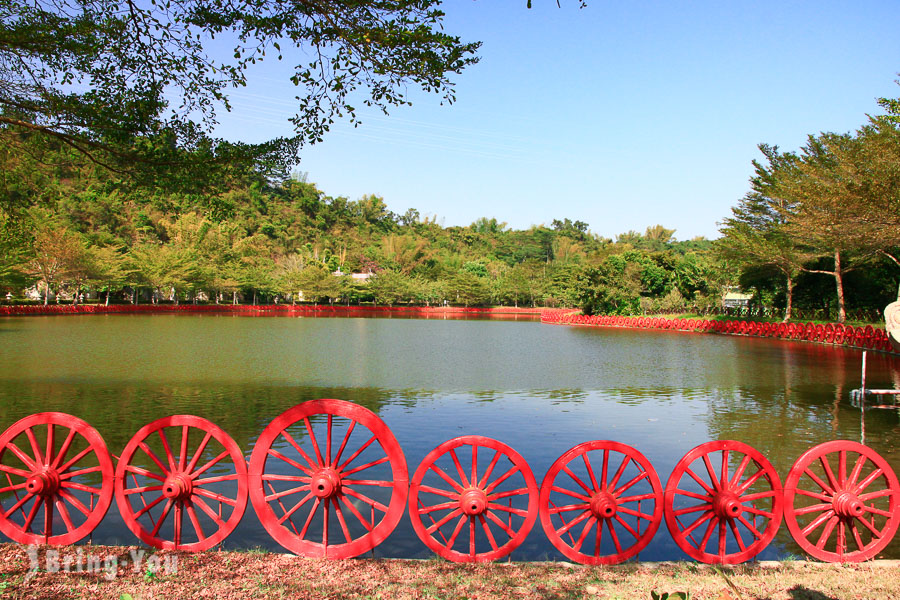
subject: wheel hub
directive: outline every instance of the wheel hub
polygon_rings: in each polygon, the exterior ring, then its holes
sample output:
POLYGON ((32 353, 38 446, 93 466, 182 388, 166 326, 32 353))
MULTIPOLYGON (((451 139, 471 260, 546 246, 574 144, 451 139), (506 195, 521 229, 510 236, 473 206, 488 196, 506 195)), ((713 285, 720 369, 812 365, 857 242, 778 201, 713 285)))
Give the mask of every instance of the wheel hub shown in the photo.
POLYGON ((607 492, 598 492, 591 498, 590 505, 590 509, 595 517, 607 519, 614 517, 617 511, 617 504, 614 496, 607 492))
POLYGON ((60 486, 60 479, 58 474, 55 470, 47 468, 35 473, 29 477, 26 484, 26 488, 30 493, 45 497, 49 497, 55 495, 60 486))
POLYGON ((484 491, 478 488, 469 488, 462 493, 460 497, 460 507, 466 515, 480 515, 486 510, 488 503, 487 495, 484 491))
POLYGON ((836 514, 840 517, 846 519, 858 518, 864 514, 864 505, 855 494, 848 492, 839 492, 833 500, 833 507, 836 514))
POLYGON ((184 473, 174 473, 167 478, 163 486, 163 495, 167 498, 174 500, 184 500, 190 497, 192 493, 192 482, 190 477, 184 473))
POLYGON ((340 490, 341 485, 340 478, 334 470, 330 468, 325 468, 316 473, 311 479, 311 490, 313 494, 319 498, 327 498, 337 494, 340 490))
POLYGON ((739 517, 743 511, 743 506, 738 496, 732 492, 726 491, 719 492, 713 501, 713 510, 717 517, 721 519, 735 519, 739 517))

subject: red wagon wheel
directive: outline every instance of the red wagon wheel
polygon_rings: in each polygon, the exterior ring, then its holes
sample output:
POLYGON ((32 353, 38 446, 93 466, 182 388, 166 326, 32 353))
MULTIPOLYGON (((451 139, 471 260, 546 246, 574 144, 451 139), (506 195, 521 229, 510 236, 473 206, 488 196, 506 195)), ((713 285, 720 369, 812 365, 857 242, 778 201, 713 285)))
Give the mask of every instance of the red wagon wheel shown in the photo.
POLYGON ((809 450, 798 459, 790 471, 785 482, 785 520, 794 540, 813 557, 830 562, 856 562, 872 558, 886 547, 893 537, 900 521, 900 487, 896 476, 888 463, 871 448, 851 441, 838 440, 824 443, 809 450))
POLYGON ((678 546, 694 559, 708 563, 734 564, 748 560, 763 550, 775 536, 782 518, 783 502, 781 483, 776 471, 762 454, 748 445, 734 441, 711 441, 696 447, 686 454, 677 464, 667 483, 665 491, 665 515, 668 528, 678 546), (712 551, 706 551, 711 542, 712 551))
POLYGON ((240 448, 227 433, 208 420, 192 415, 174 415, 156 420, 142 427, 126 445, 119 460, 115 476, 116 501, 125 524, 143 542, 155 548, 190 551, 201 551, 212 547, 226 538, 240 522, 246 508, 248 488, 246 462, 240 448))
POLYGON ((663 492, 658 476, 649 461, 637 450, 627 445, 610 441, 592 441, 575 446, 554 462, 543 481, 540 492, 540 518, 544 530, 551 543, 568 558, 583 564, 617 564, 637 555, 651 540, 660 526, 663 512, 663 492))
POLYGON ((357 556, 376 547, 394 530, 404 511, 408 489, 408 474, 405 457, 399 444, 387 425, 372 411, 351 402, 331 398, 304 402, 282 413, 265 428, 256 443, 250 462, 250 499, 262 524, 275 540, 290 551, 303 556, 339 559, 357 556))
POLYGON ((83 420, 65 413, 47 412, 32 415, 17 421, 0 436, 0 504, 0 531, 13 540, 23 544, 73 544, 89 534, 102 521, 111 503, 113 492, 113 464, 105 443, 100 434, 83 420))
POLYGON ((515 450, 496 440, 480 436, 462 436, 443 443, 429 453, 419 466, 411 481, 409 501, 411 522, 416 533, 427 547, 446 559, 456 562, 487 562, 506 556, 524 541, 531 529, 538 514, 539 491, 534 477, 527 463, 515 450))

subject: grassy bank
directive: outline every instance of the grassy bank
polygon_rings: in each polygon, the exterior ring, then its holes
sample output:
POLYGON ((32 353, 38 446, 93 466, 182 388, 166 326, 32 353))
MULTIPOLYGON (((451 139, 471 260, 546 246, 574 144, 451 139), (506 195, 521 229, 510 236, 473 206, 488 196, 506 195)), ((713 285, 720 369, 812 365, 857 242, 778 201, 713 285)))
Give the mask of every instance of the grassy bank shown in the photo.
POLYGON ((0 545, 0 598, 111 599, 211 598, 234 599, 269 598, 330 599, 358 598, 409 599, 594 599, 649 600, 652 594, 686 592, 695 600, 747 600, 761 598, 780 600, 878 599, 900 597, 900 564, 893 561, 844 566, 802 562, 767 563, 718 569, 691 563, 634 563, 612 567, 585 567, 559 563, 499 563, 483 565, 459 565, 437 560, 358 560, 330 561, 259 552, 207 552, 198 554, 146 553, 136 548, 90 546, 60 548, 58 557, 43 550, 30 557, 26 548, 12 543, 0 545), (91 564, 91 555, 99 561, 91 564))

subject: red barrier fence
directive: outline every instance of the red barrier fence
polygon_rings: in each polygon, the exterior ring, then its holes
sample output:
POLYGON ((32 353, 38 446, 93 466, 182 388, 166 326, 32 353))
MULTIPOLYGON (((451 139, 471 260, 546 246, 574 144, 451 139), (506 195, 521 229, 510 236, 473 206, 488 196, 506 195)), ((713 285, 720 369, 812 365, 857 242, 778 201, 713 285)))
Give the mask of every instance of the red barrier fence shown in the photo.
POLYGON ((223 541, 240 522, 249 501, 267 532, 284 547, 299 555, 339 559, 361 555, 388 538, 407 509, 414 530, 425 546, 446 559, 462 562, 492 561, 507 555, 525 540, 538 517, 550 542, 569 559, 586 564, 615 564, 636 556, 656 534, 663 520, 677 545, 696 561, 733 564, 752 559, 772 541, 784 519, 794 540, 813 557, 834 563, 872 559, 890 543, 900 521, 900 485, 890 465, 872 449, 851 441, 831 441, 814 447, 799 457, 783 481, 762 453, 738 441, 712 441, 697 446, 678 461, 664 488, 652 464, 636 448, 604 439, 576 444, 553 463, 539 485, 523 456, 499 440, 469 435, 446 441, 430 451, 409 479, 405 456, 393 433, 375 413, 348 401, 324 399, 300 403, 272 420, 255 442, 249 461, 228 434, 206 419, 188 415, 167 416, 142 427, 127 444, 120 457, 111 456, 101 435, 83 420, 63 413, 38 413, 20 420, 0 435, 0 473, 8 485, 0 488, 0 531, 18 543, 72 544, 88 535, 104 518, 114 498, 125 525, 147 545, 190 552, 208 549, 223 541))
POLYGON ((825 324, 801 323, 780 323, 730 320, 726 321, 716 321, 700 319, 685 319, 677 318, 604 316, 600 315, 588 316, 571 311, 555 310, 542 313, 541 321, 545 323, 629 328, 662 329, 707 333, 721 333, 757 337, 768 337, 822 343, 888 352, 895 352, 890 343, 885 328, 874 328, 870 325, 859 327, 834 323, 825 324))
POLYGON ((284 304, 266 305, 192 304, 117 304, 105 305, 99 304, 61 305, 16 305, 0 306, 0 316, 58 315, 77 314, 180 313, 282 314, 288 315, 299 314, 338 314, 371 313, 442 314, 466 314, 477 315, 506 314, 540 315, 549 309, 522 307, 470 307, 448 306, 385 306, 284 304))

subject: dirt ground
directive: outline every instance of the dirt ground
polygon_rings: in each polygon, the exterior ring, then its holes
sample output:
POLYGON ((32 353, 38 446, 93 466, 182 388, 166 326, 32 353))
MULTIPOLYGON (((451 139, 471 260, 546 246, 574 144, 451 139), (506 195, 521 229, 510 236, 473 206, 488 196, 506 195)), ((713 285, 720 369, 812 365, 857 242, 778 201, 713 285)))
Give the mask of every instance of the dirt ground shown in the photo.
POLYGON ((0 598, 96 599, 140 600, 149 599, 246 599, 269 598, 328 599, 363 598, 396 599, 651 599, 653 594, 673 600, 688 597, 695 600, 746 600, 762 598, 779 600, 880 599, 900 598, 900 561, 881 561, 844 566, 797 561, 752 564, 720 568, 690 563, 632 563, 609 567, 585 567, 562 563, 497 563, 481 565, 461 565, 438 560, 386 560, 364 559, 329 561, 275 553, 211 551, 197 554, 157 552, 135 547, 80 546, 55 549, 2 544, 0 548, 0 598))

